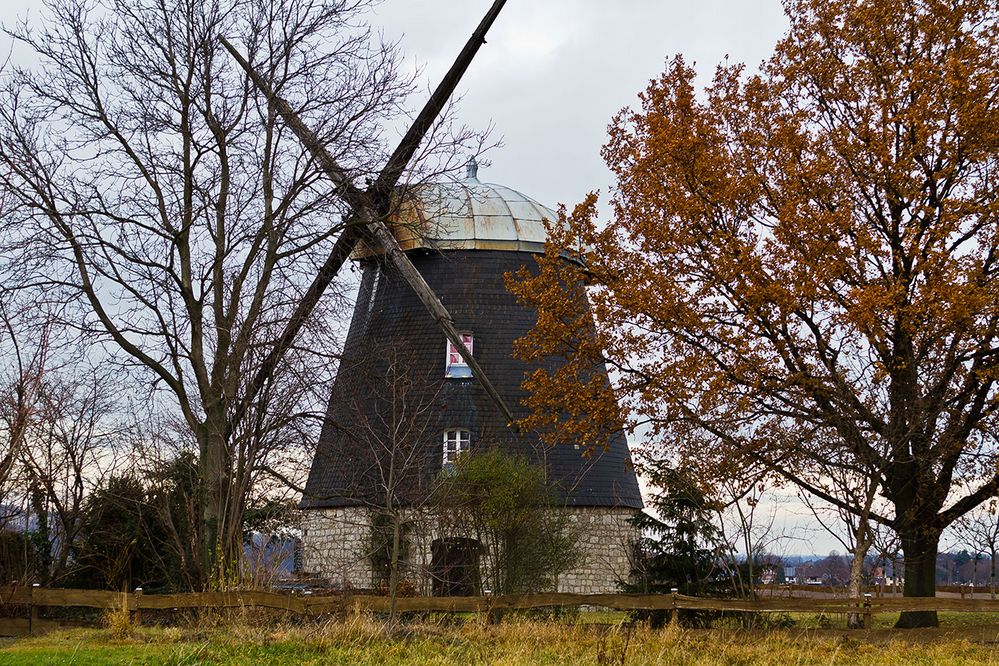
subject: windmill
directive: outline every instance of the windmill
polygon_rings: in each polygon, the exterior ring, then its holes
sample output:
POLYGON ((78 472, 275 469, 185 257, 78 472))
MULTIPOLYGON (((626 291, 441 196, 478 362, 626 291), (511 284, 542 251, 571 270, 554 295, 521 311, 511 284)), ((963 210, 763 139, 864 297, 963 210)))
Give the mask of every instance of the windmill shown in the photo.
MULTIPOLYGON (((613 592, 618 579, 628 574, 628 543, 635 531, 628 520, 643 506, 623 431, 611 435, 605 451, 585 460, 578 446, 545 450, 535 433, 517 432, 515 414, 504 397, 520 396, 524 365, 509 357, 512 343, 532 326, 531 317, 503 287, 502 274, 516 269, 542 250, 547 235, 543 221, 557 219, 551 210, 511 188, 479 182, 473 160, 463 181, 417 188, 412 201, 393 201, 402 171, 479 48, 505 1, 496 0, 376 181, 366 191, 358 188, 285 101, 277 96, 230 43, 222 41, 256 86, 319 163, 352 211, 352 219, 254 381, 240 408, 245 409, 262 386, 327 284, 351 256, 362 264, 361 292, 348 335, 326 422, 301 506, 313 516, 325 510, 345 519, 333 518, 334 527, 305 527, 314 542, 325 543, 326 556, 304 558, 322 567, 330 564, 329 548, 336 548, 348 561, 363 550, 371 520, 360 507, 380 506, 371 480, 377 481, 354 436, 332 433, 352 417, 343 406, 355 349, 373 349, 394 331, 406 330, 417 352, 416 376, 433 376, 446 355, 436 328, 447 338, 444 400, 453 423, 441 432, 444 442, 427 437, 419 474, 441 472, 452 456, 470 449, 471 440, 488 431, 495 448, 532 458, 543 465, 562 493, 567 510, 587 535, 587 564, 559 583, 565 592, 613 592), (483 294, 488 303, 471 303, 461 294, 483 294), (486 404, 469 389, 475 382, 489 399, 486 404), (430 210, 429 200, 445 201, 440 210, 430 210), (471 329, 483 333, 472 348, 471 329), (444 294, 454 310, 445 307, 439 295, 444 294), (405 239, 405 230, 417 232, 405 239)), ((426 557, 428 577, 450 591, 474 592, 475 583, 451 578, 451 571, 478 568, 461 559, 483 544, 433 536, 419 548, 426 557)), ((361 588, 373 585, 373 573, 361 565, 341 581, 361 588)), ((379 418, 368 394, 359 401, 371 421, 379 418)))

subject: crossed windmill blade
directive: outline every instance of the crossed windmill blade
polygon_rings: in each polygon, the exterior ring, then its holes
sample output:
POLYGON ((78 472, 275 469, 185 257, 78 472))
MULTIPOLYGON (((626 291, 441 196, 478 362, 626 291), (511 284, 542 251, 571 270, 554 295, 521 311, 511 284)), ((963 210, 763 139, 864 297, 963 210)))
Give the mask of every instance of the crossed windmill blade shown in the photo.
POLYGON ((486 34, 507 1, 495 0, 434 92, 414 121, 374 183, 364 191, 354 185, 350 177, 286 101, 281 98, 226 39, 221 39, 223 45, 242 67, 259 91, 269 101, 334 184, 337 194, 352 210, 353 222, 346 227, 293 313, 283 332, 258 370, 246 394, 237 406, 237 416, 230 423, 237 423, 270 378, 284 351, 289 347, 330 283, 361 239, 379 246, 387 261, 402 275, 472 371, 473 375, 511 426, 514 421, 513 414, 464 343, 447 309, 407 256, 383 220, 389 212, 392 192, 417 149, 455 89, 485 39, 486 34))

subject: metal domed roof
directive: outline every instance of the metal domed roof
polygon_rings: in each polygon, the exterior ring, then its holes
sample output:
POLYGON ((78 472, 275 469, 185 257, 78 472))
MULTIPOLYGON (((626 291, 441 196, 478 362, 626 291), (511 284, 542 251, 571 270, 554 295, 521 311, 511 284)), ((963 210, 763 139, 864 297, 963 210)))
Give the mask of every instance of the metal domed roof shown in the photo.
MULTIPOLYGON (((543 220, 556 221, 559 217, 553 210, 517 191, 501 185, 480 182, 477 177, 477 165, 473 159, 467 166, 466 178, 460 181, 429 184, 415 187, 409 192, 390 219, 390 225, 403 250, 422 248, 441 250, 496 250, 543 253, 547 235, 543 220)), ((373 254, 370 247, 359 247, 355 259, 373 254)))

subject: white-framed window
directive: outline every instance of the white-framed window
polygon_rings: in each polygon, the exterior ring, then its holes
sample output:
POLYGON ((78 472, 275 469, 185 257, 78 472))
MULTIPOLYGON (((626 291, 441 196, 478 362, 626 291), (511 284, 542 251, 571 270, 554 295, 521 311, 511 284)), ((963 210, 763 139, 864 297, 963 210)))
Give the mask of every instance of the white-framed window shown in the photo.
MULTIPOLYGON (((446 360, 445 377, 454 378, 466 378, 472 376, 471 370, 459 352, 456 346, 449 340, 446 343, 446 360)), ((469 352, 474 354, 473 343, 473 337, 471 333, 462 333, 461 337, 463 344, 468 348, 469 352)))
POLYGON ((460 455, 468 452, 470 444, 470 431, 462 429, 451 429, 444 431, 442 465, 445 469, 454 464, 454 463, 460 455))

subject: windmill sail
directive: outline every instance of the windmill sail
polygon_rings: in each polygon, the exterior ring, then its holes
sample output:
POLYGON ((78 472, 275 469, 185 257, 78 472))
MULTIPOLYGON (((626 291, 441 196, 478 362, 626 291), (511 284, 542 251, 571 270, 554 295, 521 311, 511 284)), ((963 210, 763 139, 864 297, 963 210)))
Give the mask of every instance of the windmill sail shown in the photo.
POLYGON ((337 188, 337 193, 353 210, 359 224, 347 227, 296 309, 279 339, 255 376, 248 392, 236 409, 244 413, 269 378, 285 350, 289 347, 322 295, 361 237, 363 228, 381 245, 386 256, 406 279, 449 339, 472 370, 474 376, 511 426, 512 413, 461 339, 450 314, 410 262, 382 220, 388 210, 391 193, 416 150, 458 84, 481 45, 485 43, 485 36, 505 4, 505 0, 495 0, 448 72, 402 140, 373 186, 367 191, 359 189, 285 100, 275 94, 269 85, 224 37, 221 43, 238 62, 261 93, 272 103, 285 122, 314 157, 337 188))

